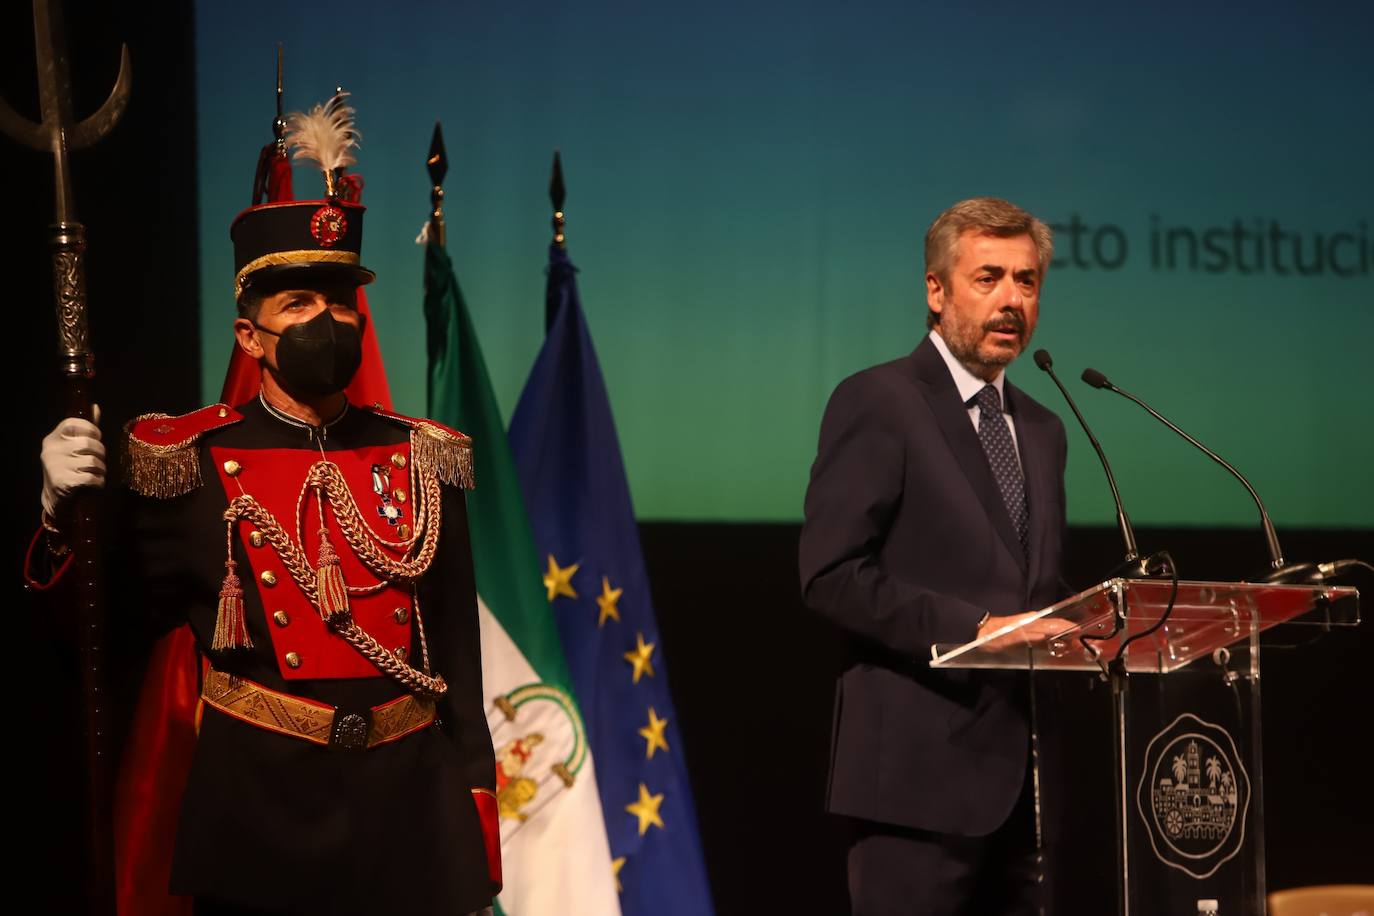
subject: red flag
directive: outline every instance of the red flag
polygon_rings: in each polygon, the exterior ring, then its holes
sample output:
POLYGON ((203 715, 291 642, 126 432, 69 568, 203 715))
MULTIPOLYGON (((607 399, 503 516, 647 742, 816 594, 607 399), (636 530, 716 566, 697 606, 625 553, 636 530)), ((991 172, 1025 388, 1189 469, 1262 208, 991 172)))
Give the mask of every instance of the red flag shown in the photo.
POLYGON ((293 197, 291 168, 284 141, 275 140, 262 148, 255 176, 252 200, 254 205, 267 202, 292 201, 293 197))
POLYGON ((183 624, 159 641, 151 654, 119 773, 114 806, 117 912, 122 916, 192 916, 192 898, 168 894, 174 840, 198 729, 199 697, 196 650, 190 628, 183 624))

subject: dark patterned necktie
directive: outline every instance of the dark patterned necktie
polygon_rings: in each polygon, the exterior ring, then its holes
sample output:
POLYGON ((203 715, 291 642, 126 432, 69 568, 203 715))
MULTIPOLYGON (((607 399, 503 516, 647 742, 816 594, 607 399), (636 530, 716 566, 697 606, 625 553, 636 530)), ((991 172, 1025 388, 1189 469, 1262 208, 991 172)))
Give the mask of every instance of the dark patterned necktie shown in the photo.
POLYGON ((1010 431, 1003 415, 999 393, 993 385, 985 385, 973 399, 979 408, 978 433, 1011 520, 1019 538, 1024 555, 1028 557, 1028 514, 1025 497, 1024 480, 1010 431))

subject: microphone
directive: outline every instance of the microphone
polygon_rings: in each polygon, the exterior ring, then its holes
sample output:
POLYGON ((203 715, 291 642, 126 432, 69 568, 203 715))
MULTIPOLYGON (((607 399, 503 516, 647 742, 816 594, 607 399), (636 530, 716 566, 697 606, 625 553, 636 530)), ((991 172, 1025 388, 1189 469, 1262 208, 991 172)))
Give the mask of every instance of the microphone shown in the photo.
POLYGON ((1038 349, 1033 356, 1036 366, 1049 375, 1061 392, 1098 456, 1107 478, 1116 507, 1117 522, 1126 551, 1124 561, 1118 571, 1132 578, 1145 578, 1150 576, 1144 559, 1140 556, 1132 526, 1121 499, 1115 479, 1103 450, 1067 390, 1053 370, 1053 360, 1046 349, 1038 349))
POLYGON ((1261 581, 1273 583, 1288 581, 1293 577, 1310 575, 1314 570, 1312 564, 1300 564, 1286 565, 1275 529, 1258 494, 1248 480, 1230 464, 1189 434, 1170 421, 1136 396, 1116 386, 1102 372, 1088 367, 1082 374, 1082 381, 1095 388, 1109 390, 1126 398, 1136 404, 1220 465, 1243 484, 1257 505, 1270 559, 1270 570, 1261 581))
POLYGON ((1282 578, 1276 578, 1276 573, 1269 574, 1262 581, 1275 584, 1286 583, 1319 584, 1335 578, 1355 567, 1362 567, 1367 570, 1374 571, 1374 566, 1357 558, 1347 558, 1324 562, 1306 562, 1291 564, 1284 567, 1282 578))

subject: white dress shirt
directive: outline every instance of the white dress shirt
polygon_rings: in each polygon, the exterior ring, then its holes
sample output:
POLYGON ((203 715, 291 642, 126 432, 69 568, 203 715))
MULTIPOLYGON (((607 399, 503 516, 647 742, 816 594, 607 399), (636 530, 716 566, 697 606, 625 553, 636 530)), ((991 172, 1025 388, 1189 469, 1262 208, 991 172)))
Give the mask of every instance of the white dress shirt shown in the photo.
POLYGON ((937 328, 931 330, 929 337, 946 364, 953 378, 962 401, 967 407, 970 420, 977 430, 981 410, 973 399, 987 385, 991 383, 998 393, 1004 419, 1010 431, 1013 445, 1016 449, 1018 464, 1020 460, 1016 429, 1012 414, 1008 412, 1004 389, 1005 371, 999 371, 996 377, 989 383, 975 375, 954 356, 939 333, 937 328))

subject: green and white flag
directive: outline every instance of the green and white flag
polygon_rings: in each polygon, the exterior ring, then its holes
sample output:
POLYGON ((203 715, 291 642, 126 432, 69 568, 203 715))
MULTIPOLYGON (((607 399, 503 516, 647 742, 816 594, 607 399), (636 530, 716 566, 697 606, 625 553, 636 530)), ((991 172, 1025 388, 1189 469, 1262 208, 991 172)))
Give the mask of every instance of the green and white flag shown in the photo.
POLYGON ((431 240, 425 246, 425 310, 428 360, 428 416, 472 436, 476 487, 466 495, 481 620, 483 685, 496 759, 504 886, 496 904, 507 916, 550 916, 568 913, 619 916, 620 908, 590 750, 547 596, 540 584, 541 568, 510 449, 474 327, 446 252, 431 240))

